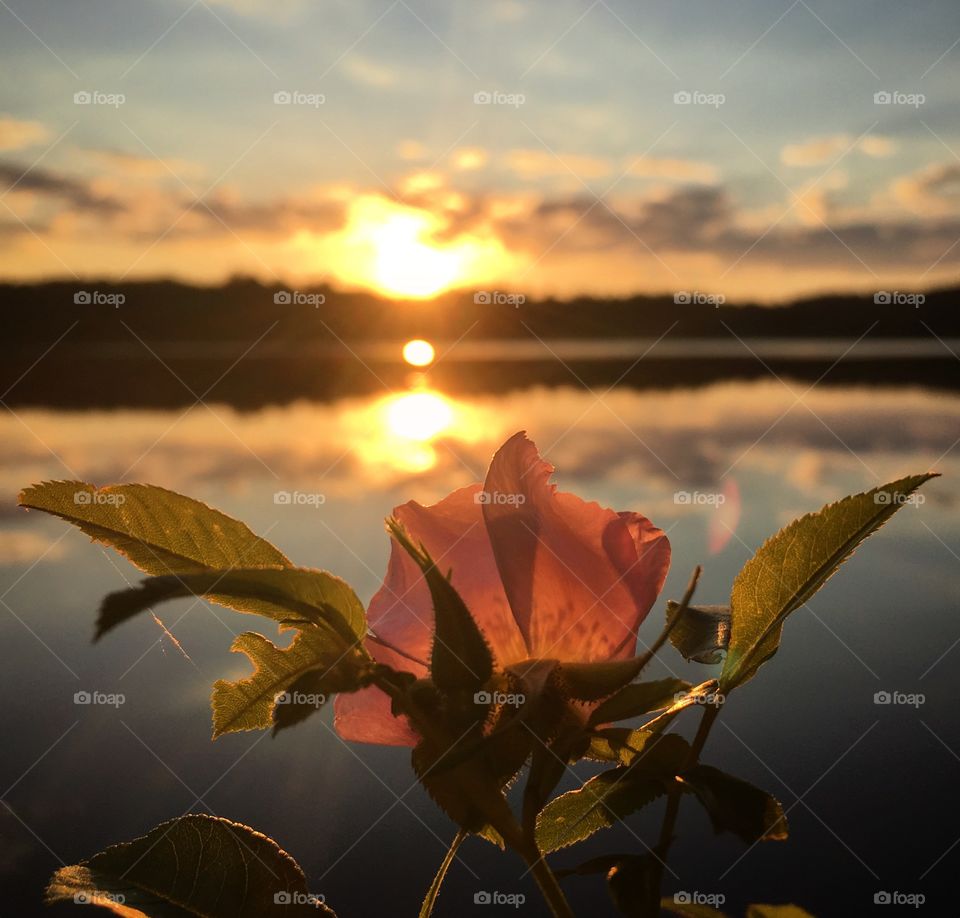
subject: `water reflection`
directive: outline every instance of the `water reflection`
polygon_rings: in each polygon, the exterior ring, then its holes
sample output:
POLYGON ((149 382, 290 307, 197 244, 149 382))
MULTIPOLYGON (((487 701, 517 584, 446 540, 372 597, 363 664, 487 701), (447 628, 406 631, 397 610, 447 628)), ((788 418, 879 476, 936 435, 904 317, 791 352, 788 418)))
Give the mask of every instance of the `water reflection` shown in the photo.
MULTIPOLYGON (((175 411, 76 412, 33 410, 0 416, 0 585, 10 734, 18 739, 0 765, 4 787, 14 784, 73 722, 77 725, 9 795, 10 806, 68 864, 181 812, 193 803, 183 786, 135 737, 141 737, 192 788, 217 787, 208 802, 219 813, 263 828, 297 856, 331 903, 358 914, 414 913, 451 832, 431 801, 415 791, 405 798, 422 822, 398 806, 378 823, 393 803, 412 783, 408 755, 397 751, 341 746, 322 717, 276 742, 244 734, 209 743, 210 682, 248 674, 247 663, 226 652, 234 633, 262 624, 188 602, 162 619, 197 666, 191 666, 147 616, 93 648, 89 643, 98 600, 137 577, 132 569, 59 521, 15 510, 15 494, 24 484, 45 479, 150 482, 192 495, 245 520, 299 563, 336 570, 368 600, 382 579, 388 547, 381 521, 394 505, 412 498, 428 503, 483 476, 492 453, 511 433, 525 428, 559 470, 559 485, 613 508, 640 510, 669 532, 675 560, 663 597, 679 597, 695 562, 705 561, 702 602, 724 602, 736 572, 755 547, 782 523, 843 494, 931 466, 946 474, 926 490, 927 504, 904 510, 791 624, 776 667, 764 676, 764 690, 744 692, 728 721, 737 736, 721 731, 711 740, 711 759, 792 801, 770 771, 796 790, 818 785, 811 804, 876 871, 923 873, 955 839, 948 819, 904 850, 885 841, 889 834, 908 836, 919 808, 944 805, 929 798, 955 778, 955 761, 918 722, 872 704, 878 687, 926 692, 924 720, 950 748, 960 748, 956 716, 957 497, 960 463, 952 449, 960 433, 960 398, 908 388, 853 388, 795 394, 778 382, 721 384, 693 390, 590 392, 570 387, 456 399, 415 375, 403 391, 324 404, 301 402, 242 413, 222 404, 175 411), (72 706, 78 687, 124 692, 130 702, 119 715, 72 706), (274 502, 277 491, 323 492, 326 501, 301 506, 274 502), (356 884, 357 874, 374 860, 386 871, 382 884, 356 884), (802 745, 782 728, 784 697, 802 745), (884 800, 886 833, 875 832, 876 800, 884 800), (884 769, 869 768, 860 757, 884 756, 884 769), (942 780, 916 780, 932 766, 942 770, 942 780)), ((815 914, 859 913, 876 891, 875 881, 803 807, 795 806, 796 838, 787 851, 757 849, 735 870, 740 848, 710 846, 709 874, 701 849, 679 850, 675 868, 690 888, 722 889, 734 904, 797 898, 815 914)), ((0 810, 6 858, 0 865, 0 887, 17 886, 25 914, 34 914, 37 891, 57 863, 14 817, 0 810)), ((487 888, 515 888, 517 868, 477 845, 467 856, 487 888)), ((470 903, 478 881, 465 871, 453 874, 444 895, 450 903, 470 903)), ((604 914, 597 889, 572 886, 578 912, 604 914)), ((699 679, 702 673, 668 656, 670 668, 654 675, 699 679)), ((662 605, 644 623, 647 640, 661 627, 662 605)), ((609 852, 612 842, 604 837, 582 857, 609 852)), ((637 848, 635 836, 620 833, 626 851, 637 848)))

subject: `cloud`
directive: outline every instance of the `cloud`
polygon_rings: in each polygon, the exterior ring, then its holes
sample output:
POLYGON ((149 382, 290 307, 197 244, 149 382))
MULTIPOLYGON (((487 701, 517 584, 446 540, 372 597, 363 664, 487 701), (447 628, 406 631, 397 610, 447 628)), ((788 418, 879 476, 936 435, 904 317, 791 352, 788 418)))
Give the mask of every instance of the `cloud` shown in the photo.
POLYGON ((395 86, 400 81, 397 72, 379 63, 354 52, 348 55, 340 65, 342 70, 356 82, 374 88, 383 89, 395 86))
POLYGON ((718 172, 716 167, 709 163, 693 160, 674 158, 660 158, 646 156, 630 165, 628 172, 630 176, 710 184, 717 180, 718 172))
POLYGON ((26 121, 4 116, 0 118, 0 151, 8 151, 26 148, 45 141, 50 136, 46 127, 37 121, 26 121))
POLYGON ((461 148, 453 152, 451 156, 451 161, 454 168, 460 171, 470 171, 481 169, 488 161, 488 154, 484 149, 475 147, 471 148, 461 148))
POLYGON ((60 200, 78 211, 99 213, 104 215, 117 213, 124 210, 125 206, 122 202, 97 192, 90 182, 38 167, 34 168, 10 162, 0 162, 0 185, 13 187, 15 192, 22 194, 28 192, 60 200))
POLYGON ((408 161, 415 161, 424 159, 428 154, 427 148, 421 142, 411 139, 405 139, 398 144, 397 149, 397 155, 402 159, 408 161))
POLYGON ((506 154, 505 161, 509 169, 527 178, 561 175, 566 176, 572 174, 582 178, 594 178, 606 176, 613 170, 609 160, 599 157, 574 154, 556 154, 548 150, 525 149, 515 149, 506 154))
POLYGON ((930 214, 946 214, 956 212, 960 203, 960 163, 953 162, 931 164, 912 174, 898 179, 892 184, 891 191, 895 200, 909 209, 919 213, 930 214))
POLYGON ((783 147, 780 154, 781 161, 784 165, 802 167, 821 165, 831 161, 854 149, 873 158, 882 158, 891 156, 895 151, 895 144, 891 139, 879 136, 867 136, 858 140, 847 133, 814 138, 794 144, 790 144, 783 147))
POLYGON ((117 150, 101 149, 89 149, 82 152, 95 163, 105 167, 112 172, 123 174, 138 178, 178 178, 185 180, 202 176, 206 170, 199 164, 178 158, 169 158, 163 159, 135 154, 117 150))

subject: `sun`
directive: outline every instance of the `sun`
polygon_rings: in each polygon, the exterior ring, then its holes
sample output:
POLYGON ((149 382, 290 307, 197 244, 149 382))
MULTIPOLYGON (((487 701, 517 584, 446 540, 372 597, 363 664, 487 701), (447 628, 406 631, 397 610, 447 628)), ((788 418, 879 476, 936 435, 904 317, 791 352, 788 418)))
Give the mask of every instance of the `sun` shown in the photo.
POLYGON ((435 350, 432 344, 427 341, 420 339, 414 339, 407 342, 403 347, 402 354, 405 361, 412 366, 423 367, 430 365, 435 360, 435 350))
POLYGON ((406 206, 382 197, 369 195, 352 200, 347 226, 338 240, 335 273, 343 280, 374 289, 385 295, 415 299, 430 298, 451 287, 466 286, 483 278, 501 275, 511 263, 500 240, 468 233, 441 239, 439 235, 448 226, 445 218, 428 210, 406 206))

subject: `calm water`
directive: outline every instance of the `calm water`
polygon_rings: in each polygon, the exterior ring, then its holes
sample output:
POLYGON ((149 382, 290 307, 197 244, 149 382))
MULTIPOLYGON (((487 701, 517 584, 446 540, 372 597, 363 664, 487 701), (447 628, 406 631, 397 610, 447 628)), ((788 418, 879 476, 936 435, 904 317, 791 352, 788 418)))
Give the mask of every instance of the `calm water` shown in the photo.
MULTIPOLYGON (((74 413, 22 409, 0 418, 0 637, 3 649, 5 752, 0 756, 1 915, 38 915, 41 888, 51 871, 193 808, 246 822, 278 839, 303 865, 310 883, 343 917, 414 913, 453 831, 414 781, 406 751, 344 744, 330 730, 329 711, 276 739, 247 733, 209 742, 209 690, 215 678, 244 674, 246 664, 226 651, 235 633, 260 626, 256 620, 185 601, 159 610, 183 652, 146 615, 93 647, 90 640, 98 600, 138 576, 127 563, 56 520, 15 510, 15 494, 24 484, 51 478, 150 482, 188 493, 248 522, 300 564, 327 568, 350 580, 366 600, 379 584, 389 547, 381 522, 393 506, 412 497, 428 503, 481 476, 495 446, 517 429, 526 429, 557 467, 560 486, 611 506, 641 510, 670 533, 675 561, 663 598, 679 596, 695 562, 705 562, 700 600, 724 602, 735 573, 762 539, 800 512, 903 474, 935 468, 945 475, 927 488, 923 505, 906 508, 787 626, 780 655, 730 702, 708 744, 705 759, 774 792, 789 809, 792 839, 748 850, 732 838, 713 836, 705 816, 686 802, 666 889, 725 894, 730 915, 742 914, 746 902, 798 902, 818 915, 897 913, 873 904, 876 891, 921 892, 928 898, 921 914, 957 914, 959 730, 953 699, 960 687, 960 529, 956 512, 960 486, 960 397, 907 388, 813 389, 771 381, 658 392, 540 389, 455 402, 435 393, 297 404, 241 414, 222 404, 179 412, 74 413), (728 478, 738 483, 743 505, 734 536, 720 546, 714 505, 676 502, 676 492, 721 493, 728 478), (119 709, 76 706, 73 694, 84 689, 124 693, 119 709), (925 694, 919 708, 873 704, 879 691, 925 694), (324 495, 315 505, 277 505, 278 490, 324 495)), ((542 914, 536 894, 519 863, 471 840, 447 880, 440 915, 493 914, 472 904, 478 890, 526 893, 522 914, 542 914)), ((612 851, 640 853, 656 836, 662 805, 556 859, 562 866, 612 851)), ((600 879, 565 880, 579 914, 612 914, 600 879)), ((699 680, 711 672, 666 654, 659 671, 699 680)), ((660 629, 662 602, 643 628, 648 640, 660 629)))

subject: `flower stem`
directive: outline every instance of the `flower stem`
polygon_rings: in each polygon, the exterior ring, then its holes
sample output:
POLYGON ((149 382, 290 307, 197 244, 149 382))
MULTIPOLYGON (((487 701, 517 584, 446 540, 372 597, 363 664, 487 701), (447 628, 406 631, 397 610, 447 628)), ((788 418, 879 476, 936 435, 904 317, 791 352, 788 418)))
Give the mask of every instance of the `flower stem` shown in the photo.
POLYGON ((453 861, 458 849, 469 833, 465 830, 461 829, 457 834, 445 856, 431 885, 427 892, 419 914, 419 918, 430 918, 442 885, 448 870, 453 861))
MULTIPOLYGON (((662 881, 663 870, 666 865, 666 858, 673 839, 673 835, 679 812, 682 792, 679 782, 675 781, 669 792, 659 839, 655 850, 659 857, 655 887, 659 888, 662 881)), ((700 723, 685 764, 684 771, 697 764, 711 729, 720 711, 719 705, 709 705, 704 708, 700 723)))
POLYGON ((574 918, 574 914, 556 877, 536 843, 527 837, 514 819, 512 825, 495 825, 507 845, 515 850, 526 862, 554 918, 574 918))

